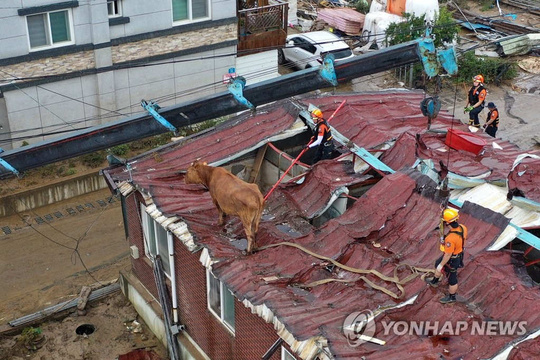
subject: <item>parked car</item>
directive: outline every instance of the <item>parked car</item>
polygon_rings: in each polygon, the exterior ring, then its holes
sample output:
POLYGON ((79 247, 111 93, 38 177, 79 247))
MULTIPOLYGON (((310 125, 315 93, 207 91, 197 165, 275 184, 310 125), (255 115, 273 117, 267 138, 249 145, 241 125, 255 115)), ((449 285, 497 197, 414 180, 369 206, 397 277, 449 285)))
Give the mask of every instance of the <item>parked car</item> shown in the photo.
POLYGON ((285 47, 278 49, 278 63, 282 64, 289 62, 299 69, 303 69, 317 66, 321 64, 323 60, 323 56, 328 53, 332 53, 337 61, 349 58, 354 56, 349 46, 335 34, 327 31, 317 31, 290 35, 286 39, 285 47))

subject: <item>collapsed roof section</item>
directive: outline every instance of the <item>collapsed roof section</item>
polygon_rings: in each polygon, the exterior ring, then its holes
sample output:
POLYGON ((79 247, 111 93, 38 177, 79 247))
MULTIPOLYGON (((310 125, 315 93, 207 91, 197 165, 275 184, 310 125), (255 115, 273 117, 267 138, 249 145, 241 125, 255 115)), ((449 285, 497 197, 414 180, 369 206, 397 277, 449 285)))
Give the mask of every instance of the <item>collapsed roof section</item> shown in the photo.
POLYGON ((540 172, 540 156, 532 154, 522 154, 516 158, 508 177, 508 183, 509 199, 523 207, 527 208, 534 211, 540 211, 540 188, 539 184, 540 172))

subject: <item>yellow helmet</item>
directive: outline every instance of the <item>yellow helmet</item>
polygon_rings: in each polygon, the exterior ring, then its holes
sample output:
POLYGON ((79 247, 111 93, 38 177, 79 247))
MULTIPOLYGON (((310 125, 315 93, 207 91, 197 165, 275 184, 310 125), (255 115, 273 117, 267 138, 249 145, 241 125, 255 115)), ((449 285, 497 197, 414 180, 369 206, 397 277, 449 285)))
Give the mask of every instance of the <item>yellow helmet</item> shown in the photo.
POLYGON ((321 118, 323 117, 322 111, 319 109, 315 109, 312 111, 312 115, 316 117, 321 118))
POLYGON ((479 74, 480 75, 477 75, 473 77, 473 81, 478 81, 482 83, 484 82, 484 78, 483 76, 479 74))
POLYGON ((442 217, 444 221, 450 223, 455 221, 458 220, 459 216, 458 211, 450 208, 444 209, 442 217))

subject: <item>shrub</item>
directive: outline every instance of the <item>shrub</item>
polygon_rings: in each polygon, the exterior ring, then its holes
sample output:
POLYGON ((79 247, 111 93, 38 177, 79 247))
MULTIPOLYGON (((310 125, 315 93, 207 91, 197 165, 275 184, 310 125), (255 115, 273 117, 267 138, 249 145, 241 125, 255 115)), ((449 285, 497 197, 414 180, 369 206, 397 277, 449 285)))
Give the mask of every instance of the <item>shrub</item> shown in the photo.
POLYGON ((67 169, 61 174, 60 175, 64 177, 66 176, 70 176, 76 174, 76 169, 73 168, 69 168, 67 169))
POLYGON ((473 52, 466 52, 458 60, 458 74, 456 80, 458 82, 465 82, 470 83, 473 76, 480 74, 484 75, 485 83, 494 83, 498 85, 501 81, 515 78, 517 75, 517 66, 514 61, 498 58, 477 57, 473 52))
POLYGON ((353 0, 351 3, 357 11, 363 14, 367 14, 369 12, 370 6, 367 0, 353 0))
POLYGON ((111 149, 112 154, 119 156, 123 156, 127 154, 129 152, 130 148, 131 147, 127 144, 122 144, 116 146, 111 149))
POLYGON ((42 346, 37 345, 44 339, 41 328, 37 327, 38 328, 28 327, 24 328, 21 334, 20 339, 28 350, 36 350, 42 346))
POLYGON ((493 0, 482 0, 480 3, 481 7, 480 10, 483 11, 487 11, 493 8, 495 5, 493 0))
POLYGON ((81 160, 84 165, 94 168, 99 167, 103 164, 106 158, 106 154, 105 151, 99 151, 81 156, 81 160))
POLYGON ((44 178, 49 177, 57 173, 58 169, 58 166, 55 164, 49 164, 44 166, 39 169, 39 173, 43 179, 44 178))
MULTIPOLYGON (((174 136, 172 132, 167 133, 158 135, 146 138, 132 142, 128 145, 131 150, 145 150, 150 149, 167 144, 172 136, 174 136)), ((120 155, 119 153, 114 155, 120 155)))

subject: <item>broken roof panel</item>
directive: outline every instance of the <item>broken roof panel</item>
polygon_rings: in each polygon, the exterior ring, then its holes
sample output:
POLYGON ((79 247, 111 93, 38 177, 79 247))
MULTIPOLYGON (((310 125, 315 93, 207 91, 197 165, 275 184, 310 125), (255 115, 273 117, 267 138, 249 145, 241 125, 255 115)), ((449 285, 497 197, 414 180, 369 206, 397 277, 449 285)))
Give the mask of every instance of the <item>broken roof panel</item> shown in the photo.
POLYGON ((323 213, 331 202, 331 198, 339 196, 342 193, 348 193, 347 187, 359 184, 374 177, 370 175, 362 175, 354 172, 352 161, 325 161, 313 166, 311 171, 307 174, 302 184, 298 185, 293 184, 289 187, 283 187, 282 192, 288 196, 288 200, 296 205, 308 218, 312 218, 323 213), (320 167, 319 164, 326 164, 320 167))
MULTIPOLYGON (((263 250, 248 257, 237 257, 233 266, 227 261, 214 264, 213 270, 235 294, 255 305, 265 304, 299 341, 322 335, 328 339, 332 354, 339 358, 357 358, 361 356, 389 358, 397 351, 406 351, 412 358, 419 358, 425 353, 433 353, 441 350, 433 340, 428 338, 414 337, 404 345, 403 340, 395 336, 383 337, 388 342, 386 346, 373 349, 369 345, 353 348, 347 342, 341 330, 344 318, 355 311, 387 306, 398 302, 385 294, 372 288, 360 279, 360 275, 336 268, 329 272, 323 262, 293 247, 281 246, 263 250), (304 285, 328 278, 346 280, 350 283, 327 283, 305 290, 304 285), (237 269, 254 275, 252 282, 247 282, 238 275, 237 269), (275 283, 266 283, 261 278, 273 275, 279 278, 275 283), (269 266, 263 273, 261 263, 269 266)), ((431 180, 414 172, 388 175, 361 198, 341 217, 331 220, 317 232, 295 240, 296 244, 353 268, 375 269, 391 277, 397 263, 406 263, 417 266, 429 267, 438 255, 438 216, 431 216, 440 212, 437 196, 427 185, 431 180), (372 243, 379 243, 382 248, 376 248, 372 243)), ((517 277, 508 253, 485 253, 484 248, 492 243, 508 222, 504 217, 467 202, 460 213, 462 221, 472 231, 467 243, 467 265, 460 276, 464 303, 453 307, 460 314, 456 319, 465 321, 476 315, 476 310, 468 309, 469 304, 482 311, 481 319, 527 320, 531 329, 540 325, 540 312, 533 316, 523 309, 539 307, 540 293, 529 291, 524 279, 517 277), (493 303, 494 286, 498 292, 495 296, 499 300, 493 303), (514 307, 515 301, 527 307, 514 307)), ((421 301, 410 307, 403 307, 401 318, 421 320, 427 319, 444 321, 448 318, 437 298, 441 293, 426 287, 422 280, 417 279, 404 285, 406 297, 419 293, 421 301)), ((475 344, 480 338, 467 338, 450 349, 458 356, 484 357, 504 346, 513 337, 502 337, 482 346, 475 344)), ((376 284, 398 293, 396 287, 370 275, 366 276, 376 284)), ((398 273, 401 279, 409 274, 405 269, 398 273)), ((273 226, 263 221, 262 227, 273 226)), ((259 245, 267 245, 264 238, 259 245)))
POLYGON ((517 159, 516 160, 508 176, 508 183, 509 193, 515 196, 520 196, 532 201, 538 203, 538 207, 537 211, 540 211, 540 156, 531 154, 525 154, 517 159))
MULTIPOLYGON (((235 156, 248 149, 253 149, 265 142, 271 137, 279 134, 291 128, 297 117, 299 111, 288 102, 280 102, 267 107, 257 113, 257 116, 251 116, 247 113, 231 121, 222 124, 214 131, 210 131, 184 140, 178 143, 174 143, 140 156, 131 161, 131 175, 135 183, 144 188, 151 179, 157 179, 157 181, 171 177, 174 182, 177 171, 184 170, 196 159, 201 159, 209 163, 235 156)), ((122 168, 108 170, 111 176, 117 180, 129 180, 129 173, 122 168)))

